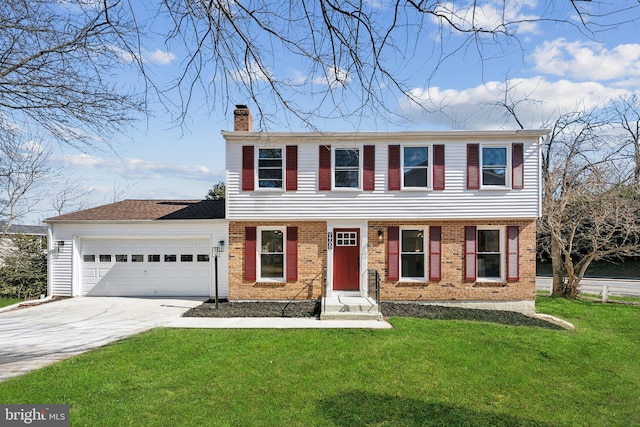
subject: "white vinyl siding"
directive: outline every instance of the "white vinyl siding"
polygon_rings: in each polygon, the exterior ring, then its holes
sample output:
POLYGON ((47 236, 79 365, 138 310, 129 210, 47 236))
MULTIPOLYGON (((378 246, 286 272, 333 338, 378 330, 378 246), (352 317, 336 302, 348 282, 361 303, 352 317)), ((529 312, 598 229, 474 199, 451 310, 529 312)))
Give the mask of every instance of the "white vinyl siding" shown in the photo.
MULTIPOLYGON (((431 191, 404 189, 400 192, 388 191, 388 145, 405 143, 396 140, 373 141, 367 140, 366 144, 376 144, 375 169, 375 191, 318 191, 319 145, 338 146, 338 142, 328 140, 320 142, 303 140, 274 140, 274 145, 298 144, 298 190, 294 193, 279 193, 241 192, 241 143, 227 140, 227 220, 360 220, 423 219, 427 220, 536 218, 541 214, 539 177, 540 171, 539 137, 517 138, 512 134, 505 140, 493 139, 485 141, 470 137, 466 139, 410 141, 416 145, 445 144, 445 191, 431 191), (467 143, 494 144, 509 145, 518 142, 524 144, 523 157, 524 188, 516 191, 506 188, 490 191, 466 189, 467 143)), ((509 167, 506 175, 512 175, 509 167)))
POLYGON ((51 271, 50 272, 51 289, 50 291, 52 296, 72 296, 72 278, 73 274, 72 263, 72 256, 73 250, 71 241, 64 241, 64 245, 57 244, 62 240, 54 240, 51 245, 52 249, 49 251, 51 271))
MULTIPOLYGON (((165 283, 157 287, 158 296, 185 295, 197 291, 202 296, 212 296, 214 271, 214 262, 210 248, 221 240, 228 244, 228 223, 224 220, 162 220, 158 221, 139 221, 108 223, 73 222, 51 224, 52 241, 65 240, 62 253, 56 254, 55 246, 49 251, 52 255, 50 263, 51 284, 53 295, 80 296, 87 293, 86 285, 88 281, 83 275, 99 275, 83 269, 84 254, 94 260, 95 268, 103 268, 102 275, 107 274, 109 269, 117 268, 112 272, 122 276, 120 270, 129 270, 140 276, 147 276, 150 284, 154 277, 165 283), (208 285, 202 284, 189 288, 193 274, 199 275, 201 280, 207 280, 208 285), (158 255, 159 262, 148 263, 148 255, 158 255), (100 263, 100 255, 109 255, 112 261, 100 263), (127 262, 116 262, 119 255, 121 260, 123 255, 127 255, 127 262), (172 260, 174 255, 177 261, 165 261, 165 254, 172 260), (87 250, 87 245, 92 245, 97 250, 87 250), (172 281, 169 275, 174 275, 177 280, 172 281)), ((224 250, 218 258, 219 297, 228 297, 228 251, 224 250)), ((150 294, 144 291, 128 290, 121 294, 150 294)), ((139 280, 134 286, 143 289, 139 280)))

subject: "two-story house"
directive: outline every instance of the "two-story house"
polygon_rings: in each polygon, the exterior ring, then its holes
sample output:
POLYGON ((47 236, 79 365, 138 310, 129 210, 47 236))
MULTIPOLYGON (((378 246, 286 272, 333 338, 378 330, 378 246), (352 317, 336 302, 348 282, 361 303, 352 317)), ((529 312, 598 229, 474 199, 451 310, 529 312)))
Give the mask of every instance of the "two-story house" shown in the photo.
POLYGON ((382 300, 427 301, 480 307, 505 308, 528 312, 534 311, 535 283, 536 218, 541 214, 540 150, 546 130, 493 131, 260 133, 251 132, 251 114, 243 105, 236 110, 234 132, 222 132, 226 142, 227 196, 226 215, 229 225, 229 298, 243 300, 310 298, 338 295, 370 296, 372 271, 380 276, 380 295, 382 300))
POLYGON ((372 278, 376 278, 382 300, 412 301, 533 312, 535 297, 535 222, 541 213, 540 152, 547 130, 494 131, 376 132, 295 132, 271 133, 253 132, 251 114, 244 105, 234 111, 234 132, 221 132, 226 142, 227 202, 129 200, 49 219, 50 295, 192 295, 213 296, 215 271, 211 259, 219 257, 220 295, 233 300, 284 300, 344 296, 370 297, 373 292, 372 278))

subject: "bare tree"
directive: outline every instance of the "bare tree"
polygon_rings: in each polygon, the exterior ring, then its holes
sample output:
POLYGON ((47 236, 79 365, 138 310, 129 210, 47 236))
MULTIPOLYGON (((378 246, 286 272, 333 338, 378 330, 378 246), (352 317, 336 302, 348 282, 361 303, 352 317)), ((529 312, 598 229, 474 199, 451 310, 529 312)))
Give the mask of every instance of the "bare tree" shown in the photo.
MULTIPOLYGON (((395 0, 381 7, 376 2, 359 0, 307 0, 283 2, 279 0, 234 1, 228 0, 162 0, 157 17, 164 19, 168 16, 173 24, 166 36, 167 47, 175 45, 186 52, 180 71, 168 92, 178 94, 179 119, 184 119, 197 91, 209 96, 211 101, 227 108, 239 99, 255 103, 261 126, 266 124, 270 112, 285 113, 314 128, 314 119, 358 117, 362 115, 382 116, 386 120, 394 116, 398 97, 407 98, 422 108, 437 109, 415 96, 406 74, 409 65, 420 65, 424 81, 427 86, 445 61, 459 52, 474 54, 481 63, 490 59, 488 53, 498 44, 506 55, 519 49, 518 38, 523 27, 542 21, 573 28, 587 37, 595 38, 599 33, 631 19, 640 9, 638 2, 628 0, 612 3, 559 0, 548 2, 541 16, 515 12, 524 3, 508 0, 455 2, 440 0, 395 0), (286 65, 302 70, 299 76, 282 75, 283 58, 287 58, 286 65), (296 102, 300 94, 313 101, 304 105, 296 102)), ((173 108, 171 97, 164 101, 173 108)))
POLYGON ((136 113, 142 111, 143 104, 111 79, 122 64, 123 46, 134 45, 136 38, 136 27, 119 1, 3 0, 0 4, 0 121, 5 127, 12 126, 43 135, 48 133, 60 141, 75 144, 109 143, 108 136, 126 129, 135 118, 136 113))
MULTIPOLYGON (((543 214, 537 223, 539 255, 548 255, 551 259, 553 280, 552 296, 575 296, 580 282, 593 261, 607 260, 640 254, 640 187, 633 179, 636 167, 630 167, 625 149, 629 144, 619 138, 619 112, 615 104, 606 108, 585 110, 583 106, 577 106, 575 111, 563 114, 543 126, 551 129, 543 147, 542 160, 542 200, 543 214)), ((520 98, 513 98, 513 88, 506 84, 503 99, 491 104, 493 108, 502 110, 507 121, 516 123, 519 128, 526 127, 517 110, 537 101, 526 95, 520 98)), ((627 118, 634 110, 626 109, 627 118)))
POLYGON ((630 157, 632 158, 634 166, 633 175, 634 184, 640 184, 640 97, 636 94, 632 94, 621 98, 612 106, 614 114, 613 121, 620 124, 624 132, 622 140, 622 147, 631 149, 630 157))
POLYGON ((487 52, 498 44, 507 54, 517 50, 522 27, 545 21, 572 27, 589 37, 629 20, 640 10, 638 2, 629 0, 614 3, 556 0, 548 3, 540 16, 519 12, 522 3, 515 0, 495 0, 456 2, 440 0, 396 0, 381 7, 371 0, 307 0, 283 2, 279 0, 161 0, 154 2, 134 2, 130 0, 6 0, 0 3, 0 120, 39 132, 44 129, 63 142, 109 144, 109 136, 123 130, 156 97, 183 122, 196 95, 208 96, 212 106, 230 107, 239 100, 254 102, 263 126, 269 111, 286 113, 311 126, 317 119, 369 114, 392 117, 399 94, 427 108, 413 93, 406 72, 408 65, 420 65, 426 85, 446 60, 459 52, 474 53, 480 61, 488 60, 487 52), (145 45, 150 35, 164 37, 166 46, 184 52, 174 81, 168 87, 162 86, 145 62, 145 45), (121 71, 142 71, 143 100, 126 91, 121 71), (283 75, 283 66, 292 65, 301 72, 298 76, 283 75), (313 102, 296 103, 298 94, 313 102))
POLYGON ((51 204, 57 215, 61 215, 68 212, 85 209, 89 206, 87 198, 92 191, 85 188, 76 182, 72 182, 67 180, 63 184, 60 190, 55 194, 51 204))
POLYGON ((587 113, 570 113, 561 117, 555 122, 544 150, 542 170, 543 180, 543 216, 538 222, 538 235, 542 238, 539 245, 551 255, 553 278, 552 296, 576 296, 578 286, 592 262, 637 254, 640 249, 640 201, 639 186, 630 183, 628 170, 622 176, 617 164, 620 158, 619 148, 611 144, 610 136, 606 134, 607 123, 598 122, 598 116, 587 113))
POLYGON ((39 199, 38 195, 34 192, 53 172, 48 164, 49 152, 33 141, 19 138, 15 133, 5 131, 0 134, 0 188, 0 239, 4 238, 9 228, 15 220, 27 214, 39 199))

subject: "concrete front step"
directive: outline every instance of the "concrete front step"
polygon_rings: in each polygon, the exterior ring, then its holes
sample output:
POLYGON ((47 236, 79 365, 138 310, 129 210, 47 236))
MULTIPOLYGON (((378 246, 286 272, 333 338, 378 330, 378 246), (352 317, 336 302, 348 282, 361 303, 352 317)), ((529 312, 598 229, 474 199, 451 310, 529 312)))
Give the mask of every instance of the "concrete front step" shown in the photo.
POLYGON ((378 306, 372 298, 356 297, 335 296, 333 297, 324 297, 322 304, 321 320, 382 320, 383 318, 378 306))

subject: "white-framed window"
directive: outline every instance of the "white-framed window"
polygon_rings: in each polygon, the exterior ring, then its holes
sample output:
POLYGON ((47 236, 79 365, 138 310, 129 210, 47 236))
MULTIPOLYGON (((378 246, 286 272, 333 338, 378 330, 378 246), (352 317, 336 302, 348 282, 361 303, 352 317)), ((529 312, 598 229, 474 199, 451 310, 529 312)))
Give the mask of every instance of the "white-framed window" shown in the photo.
POLYGON ((510 168, 509 161, 509 147, 506 145, 483 145, 480 150, 481 178, 482 187, 487 188, 505 188, 509 187, 509 172, 510 168))
POLYGON ((280 146, 276 148, 257 148, 257 187, 260 189, 284 189, 283 155, 284 151, 280 146))
POLYGON ((333 187, 337 189, 361 189, 361 183, 362 157, 360 148, 356 147, 357 148, 333 148, 333 187))
POLYGON ((426 189, 430 188, 430 177, 431 173, 430 164, 430 147, 427 145, 418 146, 406 145, 402 147, 401 153, 402 175, 402 189, 426 189))
POLYGON ((505 253, 504 230, 502 227, 478 227, 476 241, 477 248, 476 253, 477 260, 476 264, 477 268, 477 281, 503 281, 505 276, 505 253))
POLYGON ((258 280, 281 281, 285 281, 285 237, 286 227, 259 227, 257 231, 257 235, 258 240, 257 244, 258 248, 257 255, 258 256, 257 265, 258 269, 257 274, 258 280))
POLYGON ((409 227, 400 229, 400 280, 423 281, 427 281, 427 254, 426 250, 427 246, 427 229, 420 227, 409 227))
POLYGON ((358 241, 358 232, 336 232, 336 246, 358 246, 359 242, 358 241))

